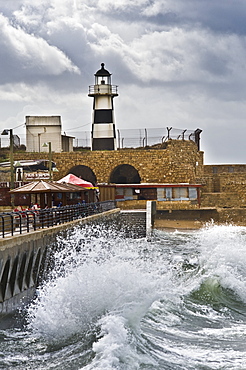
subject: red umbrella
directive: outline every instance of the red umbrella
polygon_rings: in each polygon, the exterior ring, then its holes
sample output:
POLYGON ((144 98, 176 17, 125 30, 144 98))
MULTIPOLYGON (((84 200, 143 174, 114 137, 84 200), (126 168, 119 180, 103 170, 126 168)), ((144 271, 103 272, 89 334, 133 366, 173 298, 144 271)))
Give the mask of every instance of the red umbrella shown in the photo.
POLYGON ((61 183, 67 183, 80 186, 86 188, 95 188, 93 184, 82 179, 72 174, 68 174, 68 175, 64 177, 58 181, 56 182, 61 183))

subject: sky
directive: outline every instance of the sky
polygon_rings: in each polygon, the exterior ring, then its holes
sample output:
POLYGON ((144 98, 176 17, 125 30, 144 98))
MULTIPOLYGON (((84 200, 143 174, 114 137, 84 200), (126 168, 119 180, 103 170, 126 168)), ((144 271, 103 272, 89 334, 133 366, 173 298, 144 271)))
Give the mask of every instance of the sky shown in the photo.
POLYGON ((0 110, 1 114, 0 129, 13 128, 23 144, 25 140, 25 116, 40 115, 58 115, 62 117, 62 130, 68 135, 91 130, 92 110, 93 99, 87 95, 89 86, 94 84, 94 75, 103 62, 112 75, 112 84, 119 86, 119 95, 114 101, 116 129, 165 129, 169 127, 192 130, 201 128, 201 149, 204 153, 204 164, 233 164, 246 163, 245 141, 246 137, 246 4, 245 0, 27 0, 0 0, 0 110))

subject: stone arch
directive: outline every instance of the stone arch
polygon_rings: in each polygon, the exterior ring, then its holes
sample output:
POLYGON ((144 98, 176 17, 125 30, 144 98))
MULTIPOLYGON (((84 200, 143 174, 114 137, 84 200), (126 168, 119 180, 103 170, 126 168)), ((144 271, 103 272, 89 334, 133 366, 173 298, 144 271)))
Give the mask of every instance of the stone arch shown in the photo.
POLYGON ((131 165, 127 164, 124 164, 117 166, 112 172, 110 176, 110 183, 123 184, 138 184, 141 182, 141 178, 136 168, 131 165))
POLYGON ((68 171, 69 172, 67 174, 71 173, 78 177, 82 178, 83 180, 88 181, 94 184, 95 185, 97 181, 97 178, 95 174, 91 168, 87 166, 83 165, 78 165, 73 167, 68 171))

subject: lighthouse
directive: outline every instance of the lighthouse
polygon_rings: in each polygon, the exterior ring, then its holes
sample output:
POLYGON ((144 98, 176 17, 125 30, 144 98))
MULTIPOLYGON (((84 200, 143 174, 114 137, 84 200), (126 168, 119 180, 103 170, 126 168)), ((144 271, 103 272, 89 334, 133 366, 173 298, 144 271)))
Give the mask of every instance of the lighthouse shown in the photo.
POLYGON ((89 87, 89 96, 94 98, 93 103, 92 137, 92 150, 116 150, 116 133, 114 119, 114 111, 113 98, 118 96, 117 90, 118 86, 111 84, 111 74, 104 67, 104 63, 101 64, 101 69, 95 73, 95 84, 90 86, 89 87))

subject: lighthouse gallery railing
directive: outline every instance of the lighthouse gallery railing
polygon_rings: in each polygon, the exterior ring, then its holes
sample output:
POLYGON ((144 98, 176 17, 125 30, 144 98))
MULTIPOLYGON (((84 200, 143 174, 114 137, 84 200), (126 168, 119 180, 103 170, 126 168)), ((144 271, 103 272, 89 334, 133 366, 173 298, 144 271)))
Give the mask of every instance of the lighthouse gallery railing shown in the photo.
POLYGON ((118 86, 116 85, 101 84, 99 85, 90 85, 89 88, 89 95, 102 95, 107 94, 118 95, 118 86))

